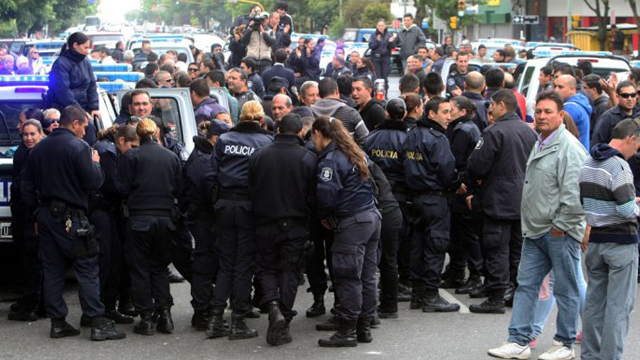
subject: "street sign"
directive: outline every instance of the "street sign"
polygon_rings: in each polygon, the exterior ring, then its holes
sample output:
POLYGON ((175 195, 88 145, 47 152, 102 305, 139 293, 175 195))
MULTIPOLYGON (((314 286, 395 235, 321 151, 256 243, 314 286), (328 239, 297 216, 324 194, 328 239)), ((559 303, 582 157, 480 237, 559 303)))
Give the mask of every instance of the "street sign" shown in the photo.
POLYGON ((516 15, 512 16, 512 24, 517 25, 528 25, 539 24, 539 16, 537 15, 516 15))

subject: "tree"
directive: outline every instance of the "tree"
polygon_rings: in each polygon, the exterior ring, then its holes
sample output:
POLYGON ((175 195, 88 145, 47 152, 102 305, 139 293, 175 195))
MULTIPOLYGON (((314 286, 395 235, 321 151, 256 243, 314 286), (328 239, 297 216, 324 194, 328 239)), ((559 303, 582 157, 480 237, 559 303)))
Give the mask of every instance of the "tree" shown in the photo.
POLYGON ((587 0, 583 0, 585 3, 596 15, 598 23, 598 38, 600 45, 600 50, 604 51, 606 47, 607 33, 607 25, 609 21, 609 11, 610 7, 609 0, 595 0, 593 5, 587 0))
MULTIPOLYGON (((640 37, 640 19, 638 15, 638 11, 636 5, 636 0, 629 0, 629 4, 633 13, 634 17, 636 20, 636 31, 639 37, 640 37)), ((640 58, 640 48, 636 57, 636 58, 640 58)), ((631 48, 631 53, 633 53, 633 45, 629 48, 631 48)))
POLYGON ((369 3, 365 8, 361 15, 359 24, 361 28, 375 27, 377 23, 380 19, 384 19, 385 21, 389 21, 392 17, 388 4, 382 3, 369 3))

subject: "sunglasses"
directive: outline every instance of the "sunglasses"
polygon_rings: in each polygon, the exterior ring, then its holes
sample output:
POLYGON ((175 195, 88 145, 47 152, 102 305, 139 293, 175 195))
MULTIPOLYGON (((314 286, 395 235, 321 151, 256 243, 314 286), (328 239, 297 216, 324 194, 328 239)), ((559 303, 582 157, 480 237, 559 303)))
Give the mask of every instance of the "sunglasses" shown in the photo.
POLYGON ((619 96, 626 99, 634 97, 638 96, 637 95, 637 93, 633 92, 635 93, 620 93, 619 96))
POLYGON ((189 68, 188 71, 191 72, 196 72, 199 70, 196 68, 189 68))
POLYGON ((171 78, 163 80, 161 80, 161 81, 169 83, 173 83, 174 80, 171 78))

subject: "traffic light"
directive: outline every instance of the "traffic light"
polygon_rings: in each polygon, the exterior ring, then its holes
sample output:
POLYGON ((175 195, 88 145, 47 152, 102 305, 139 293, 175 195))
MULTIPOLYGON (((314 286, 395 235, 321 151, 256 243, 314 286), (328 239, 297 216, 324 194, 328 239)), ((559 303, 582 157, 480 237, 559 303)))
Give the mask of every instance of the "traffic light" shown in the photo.
POLYGON ((572 20, 572 28, 576 28, 580 26, 581 15, 573 15, 571 16, 572 20))
POLYGON ((456 29, 457 27, 457 17, 455 16, 451 17, 450 18, 450 25, 451 29, 456 29))
POLYGON ((465 1, 466 0, 459 0, 458 3, 458 11, 464 12, 466 8, 465 1))

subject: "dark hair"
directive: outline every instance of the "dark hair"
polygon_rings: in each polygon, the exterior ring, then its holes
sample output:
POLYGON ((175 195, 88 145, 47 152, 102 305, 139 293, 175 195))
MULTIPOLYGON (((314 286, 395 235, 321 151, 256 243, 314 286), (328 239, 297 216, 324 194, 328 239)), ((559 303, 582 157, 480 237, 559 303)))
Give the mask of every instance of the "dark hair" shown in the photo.
POLYGON ((558 63, 554 66, 554 70, 553 72, 554 74, 558 72, 559 72, 565 75, 570 75, 574 77, 575 79, 575 73, 571 65, 570 65, 566 63, 558 63))
POLYGON ((246 57, 241 60, 241 63, 244 63, 247 68, 251 69, 252 74, 256 69, 256 62, 254 59, 247 57, 246 57))
POLYGON ((517 99, 513 91, 509 89, 502 89, 494 93, 492 97, 492 101, 497 104, 501 102, 505 104, 505 107, 508 113, 514 112, 517 106, 517 99))
POLYGON ((593 65, 588 61, 579 61, 577 64, 577 68, 578 68, 582 71, 583 75, 584 76, 589 75, 593 73, 593 65))
POLYGON ((438 114, 440 104, 445 103, 450 101, 448 99, 437 96, 432 98, 427 102, 427 103, 425 107, 425 112, 428 118, 430 111, 436 112, 434 113, 438 114))
POLYGON ((339 93, 346 96, 350 96, 352 92, 353 77, 352 77, 350 73, 348 73, 339 76, 336 81, 338 86, 339 93))
POLYGON ((634 80, 637 84, 640 80, 640 68, 636 67, 632 67, 629 73, 629 80, 634 80))
POLYGON ((436 96, 440 94, 443 90, 444 86, 442 78, 440 74, 436 72, 429 72, 425 77, 423 84, 425 91, 428 95, 436 96))
POLYGON ((278 129, 279 133, 284 134, 296 135, 303 129, 303 124, 299 115, 295 114, 289 113, 282 118, 279 124, 278 129))
POLYGON ((211 80, 212 84, 217 82, 221 85, 219 86, 224 86, 226 80, 224 71, 215 69, 217 70, 215 70, 211 71, 206 74, 206 78, 211 80))
POLYGON ((480 44, 478 47, 478 50, 482 49, 486 49, 486 46, 484 44, 480 44))
POLYGON ((174 82, 176 87, 184 88, 189 87, 192 81, 192 80, 187 73, 188 72, 182 71, 178 71, 178 72, 174 74, 174 82))
POLYGON ((362 59, 361 57, 361 61, 365 66, 365 68, 371 72, 374 76, 374 78, 376 74, 375 71, 373 64, 369 59, 363 57, 362 59))
POLYGON ((619 122, 614 128, 612 132, 612 139, 622 140, 630 136, 636 136, 636 137, 640 136, 640 125, 637 120, 628 118, 619 122))
POLYGON ((128 102, 132 103, 134 95, 135 96, 137 96, 142 94, 146 95, 149 99, 151 99, 150 95, 146 90, 140 89, 136 89, 129 92, 128 93, 130 97, 130 101, 128 102))
POLYGON ((178 61, 181 61, 186 63, 187 61, 187 55, 184 53, 179 53, 177 57, 178 61))
POLYGON ((158 88, 158 86, 154 81, 150 79, 144 78, 137 82, 135 87, 136 89, 153 88, 158 88))
POLYGON ((77 120, 83 123, 86 121, 86 113, 83 109, 78 106, 74 105, 69 105, 62 110, 60 118, 59 125, 63 127, 67 127, 71 125, 75 121, 77 120))
POLYGON ((39 108, 31 107, 24 110, 25 118, 28 119, 34 119, 43 122, 44 118, 44 114, 43 113, 39 108))
POLYGON ((550 100, 554 102, 556 104, 558 112, 562 111, 564 108, 564 103, 562 99, 558 93, 552 90, 548 90, 550 91, 544 91, 538 94, 536 98, 536 104, 544 100, 550 100))
POLYGON ((213 54, 214 49, 218 47, 222 48, 222 45, 218 43, 215 43, 211 45, 211 51, 213 54))
POLYGON ((279 2, 276 7, 276 10, 281 10, 288 11, 288 4, 285 2, 279 2))
POLYGON ((504 82, 505 77, 504 73, 501 69, 493 68, 489 70, 486 72, 485 77, 487 87, 494 87, 492 88, 502 87, 504 82))
POLYGON ((409 17, 409 18, 413 19, 413 15, 411 13, 408 13, 404 14, 403 18, 409 17))
POLYGON ((468 118, 474 118, 477 111, 477 108, 475 104, 466 97, 464 96, 455 96, 457 97, 453 97, 450 101, 455 104, 458 109, 462 110, 466 110, 466 117, 468 118))
POLYGON ((286 49, 282 48, 277 50, 276 50, 274 54, 275 62, 279 63, 283 63, 285 62, 287 58, 287 54, 286 49))
POLYGON ((463 56, 468 56, 471 54, 465 51, 461 51, 463 52, 459 52, 456 57, 456 61, 458 58, 458 57, 463 56))
POLYGON ((369 178, 370 174, 367 164, 366 155, 355 142, 339 119, 334 118, 330 118, 326 116, 321 116, 315 120, 312 126, 312 130, 321 133, 326 138, 331 139, 342 153, 346 156, 350 163, 354 165, 359 170, 361 178, 365 179, 369 178))
POLYGON ((144 69, 144 73, 146 77, 149 77, 153 75, 155 71, 159 70, 159 68, 158 64, 154 63, 148 63, 144 69))
POLYGON ((540 70, 546 76, 552 76, 553 74, 553 70, 552 66, 548 65, 544 65, 540 70))
POLYGON ((101 53, 109 55, 110 54, 109 50, 106 46, 102 46, 100 49, 100 51, 101 53))
POLYGON ((175 71, 175 67, 172 65, 168 64, 164 64, 158 68, 162 71, 165 71, 168 72, 172 77, 175 71))
POLYGON ((154 62, 158 60, 158 55, 156 53, 152 52, 147 55, 147 61, 150 62, 154 62))
POLYGON ((212 70, 217 69, 214 62, 211 58, 207 58, 202 60, 202 65, 207 68, 211 71, 212 70))
POLYGON ((401 77, 399 84, 399 88, 401 94, 414 92, 415 90, 420 88, 420 81, 418 77, 416 75, 412 74, 406 74, 401 77))
POLYGON ((333 78, 329 77, 325 77, 319 82, 318 86, 319 92, 319 96, 322 98, 332 95, 338 90, 338 83, 333 78))
POLYGON ((506 51, 502 49, 497 49, 495 52, 499 54, 502 58, 506 57, 506 51))
POLYGON ((597 93, 600 94, 602 93, 602 87, 600 83, 601 77, 598 75, 593 73, 588 75, 587 75, 582 78, 583 85, 589 88, 593 88, 596 89, 597 93))
POLYGON ((80 45, 84 44, 88 41, 90 41, 90 39, 84 33, 80 32, 75 32, 68 37, 67 41, 63 46, 61 50, 61 51, 65 51, 67 49, 73 49, 73 44, 77 44, 80 45))
POLYGON ((623 87, 632 87, 636 90, 636 86, 630 81, 626 80, 625 81, 621 81, 616 88, 616 93, 619 95, 623 87))
POLYGON ((386 106, 386 110, 389 116, 389 119, 395 121, 402 121, 406 114, 406 104, 403 98, 399 97, 400 98, 395 98, 388 101, 386 106))
POLYGON ((202 97, 208 97, 210 94, 210 88, 206 80, 201 78, 198 78, 193 81, 189 86, 189 88, 190 92, 194 92, 197 96, 202 97))
POLYGON ((239 67, 235 67, 228 71, 231 72, 236 72, 240 74, 241 80, 246 81, 248 80, 248 77, 246 73, 243 69, 239 67))
POLYGON ((117 141, 120 137, 123 137, 126 142, 129 142, 137 140, 136 128, 134 126, 130 125, 122 125, 118 127, 116 133, 115 131, 114 137, 117 141))
POLYGON ((411 112, 415 109, 423 104, 421 97, 417 94, 412 93, 404 95, 403 95, 399 97, 405 101, 407 113, 411 112))
POLYGON ((366 89, 371 90, 373 89, 373 85, 370 78, 368 76, 362 75, 357 77, 352 81, 355 82, 362 82, 366 89))

